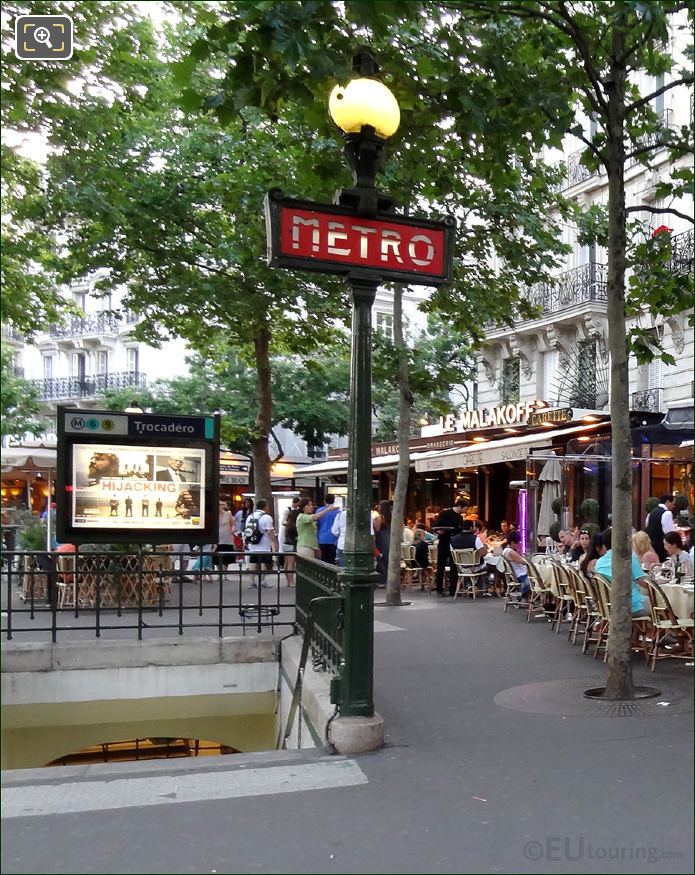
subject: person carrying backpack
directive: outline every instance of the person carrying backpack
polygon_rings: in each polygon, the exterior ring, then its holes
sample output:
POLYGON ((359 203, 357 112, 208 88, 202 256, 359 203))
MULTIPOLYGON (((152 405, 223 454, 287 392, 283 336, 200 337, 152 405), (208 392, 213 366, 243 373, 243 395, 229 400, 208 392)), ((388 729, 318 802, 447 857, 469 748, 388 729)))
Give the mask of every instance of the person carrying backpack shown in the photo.
POLYGON ((291 506, 286 509, 283 516, 282 525, 282 541, 281 548, 284 558, 284 568, 287 584, 287 586, 292 586, 294 582, 295 556, 297 545, 297 530, 296 523, 299 512, 299 507, 300 497, 293 497, 291 506))
POLYGON ((274 528, 274 522, 267 510, 268 506, 268 500, 260 498, 256 504, 256 510, 247 517, 243 534, 244 540, 249 556, 250 564, 258 566, 259 580, 251 583, 251 588, 256 588, 259 582, 264 589, 271 585, 265 580, 264 573, 272 570, 273 558, 272 553, 279 552, 278 538, 274 528))

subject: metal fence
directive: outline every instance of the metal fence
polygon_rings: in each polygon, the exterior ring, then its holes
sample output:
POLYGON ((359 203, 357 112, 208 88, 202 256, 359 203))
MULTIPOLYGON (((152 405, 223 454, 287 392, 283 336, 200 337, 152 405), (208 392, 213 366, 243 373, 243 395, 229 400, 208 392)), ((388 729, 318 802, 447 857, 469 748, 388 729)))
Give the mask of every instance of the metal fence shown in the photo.
POLYGON ((341 663, 343 653, 342 640, 343 614, 343 589, 337 567, 320 561, 296 556, 296 577, 297 581, 296 602, 296 621, 303 634, 310 633, 313 667, 325 669, 333 674, 337 673, 341 663), (310 612, 313 617, 313 623, 308 623, 310 612), (320 598, 320 602, 313 601, 320 598))
POLYGON ((272 564, 262 566, 251 562, 252 554, 216 554, 209 549, 198 551, 140 550, 131 553, 103 550, 94 552, 79 550, 75 553, 32 551, 2 551, 1 613, 3 638, 29 640, 100 638, 105 632, 109 638, 153 637, 165 630, 175 629, 179 635, 201 629, 221 637, 226 634, 296 629, 294 595, 282 566, 283 554, 272 554, 272 564))

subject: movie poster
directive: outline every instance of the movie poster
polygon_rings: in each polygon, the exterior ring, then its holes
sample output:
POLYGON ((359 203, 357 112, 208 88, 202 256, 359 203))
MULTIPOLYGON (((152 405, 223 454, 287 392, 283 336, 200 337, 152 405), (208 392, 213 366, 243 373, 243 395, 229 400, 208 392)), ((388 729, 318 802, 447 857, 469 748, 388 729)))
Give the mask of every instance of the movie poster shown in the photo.
POLYGON ((201 448, 139 447, 110 444, 74 444, 72 450, 72 515, 74 528, 152 529, 157 530, 189 528, 193 530, 204 530, 205 510, 205 450, 201 448))

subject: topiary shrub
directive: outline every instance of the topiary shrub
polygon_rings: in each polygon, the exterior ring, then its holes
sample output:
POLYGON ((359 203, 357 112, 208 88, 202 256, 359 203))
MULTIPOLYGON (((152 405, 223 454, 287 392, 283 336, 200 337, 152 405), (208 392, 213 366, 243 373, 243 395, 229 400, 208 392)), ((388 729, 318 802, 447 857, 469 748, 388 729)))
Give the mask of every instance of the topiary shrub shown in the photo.
POLYGON ((585 499, 580 506, 579 512, 582 523, 587 522, 598 523, 599 513, 599 503, 594 499, 585 499))
POLYGON ((562 509, 562 499, 559 497, 552 501, 551 507, 556 516, 560 516, 562 509))
POLYGON ((659 505, 659 500, 657 497, 651 496, 646 501, 645 505, 645 509, 648 514, 659 505))
POLYGON ((559 534, 561 527, 560 521, 555 521, 550 525, 549 530, 549 534, 555 542, 559 542, 559 534))

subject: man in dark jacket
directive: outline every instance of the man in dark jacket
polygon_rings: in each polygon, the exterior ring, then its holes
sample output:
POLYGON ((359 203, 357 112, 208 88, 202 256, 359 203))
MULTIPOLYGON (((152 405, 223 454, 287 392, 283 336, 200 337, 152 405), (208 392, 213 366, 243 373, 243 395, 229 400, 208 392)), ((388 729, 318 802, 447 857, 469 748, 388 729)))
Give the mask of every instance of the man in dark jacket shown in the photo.
POLYGON ((439 597, 445 596, 444 587, 444 578, 447 564, 449 566, 449 591, 452 595, 456 590, 458 574, 455 565, 450 559, 451 537, 462 531, 462 516, 469 504, 459 499, 452 507, 442 511, 432 524, 432 530, 438 535, 437 552, 436 590, 439 597))
POLYGON ((654 550, 657 554, 661 562, 664 562, 667 554, 664 548, 663 539, 664 535, 669 532, 675 530, 672 513, 675 503, 672 495, 667 494, 660 497, 658 506, 653 509, 648 515, 645 529, 650 539, 654 550))

